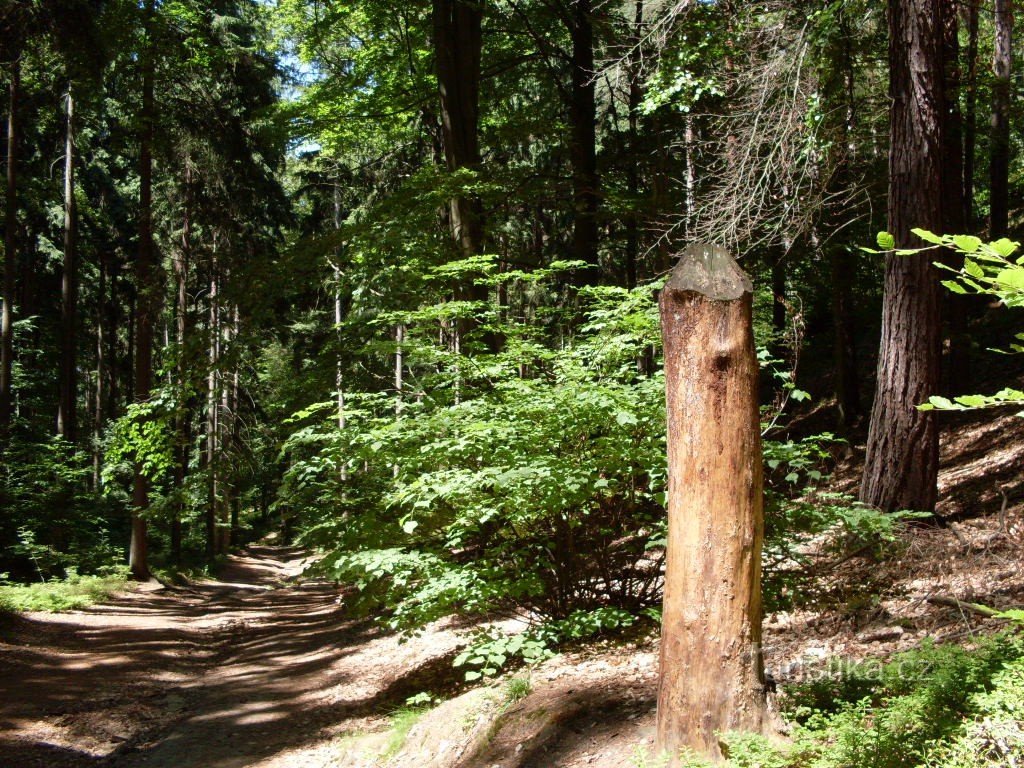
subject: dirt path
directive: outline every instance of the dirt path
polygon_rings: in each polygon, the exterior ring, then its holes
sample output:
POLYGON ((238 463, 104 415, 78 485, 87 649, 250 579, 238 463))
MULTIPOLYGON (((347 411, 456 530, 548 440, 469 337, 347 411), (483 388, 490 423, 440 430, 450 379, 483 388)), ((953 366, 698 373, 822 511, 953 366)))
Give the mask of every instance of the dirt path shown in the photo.
POLYGON ((87 611, 62 615, 30 614, 0 627, 0 766, 7 768, 94 766, 173 768, 235 768, 278 765, 289 751, 303 750, 302 768, 316 764, 309 747, 343 733, 380 727, 387 712, 414 692, 418 682, 433 677, 458 642, 453 632, 432 633, 431 643, 399 643, 397 638, 379 632, 371 622, 342 619, 336 587, 324 583, 287 583, 303 569, 302 552, 264 546, 232 558, 219 580, 179 589, 134 592, 87 611))

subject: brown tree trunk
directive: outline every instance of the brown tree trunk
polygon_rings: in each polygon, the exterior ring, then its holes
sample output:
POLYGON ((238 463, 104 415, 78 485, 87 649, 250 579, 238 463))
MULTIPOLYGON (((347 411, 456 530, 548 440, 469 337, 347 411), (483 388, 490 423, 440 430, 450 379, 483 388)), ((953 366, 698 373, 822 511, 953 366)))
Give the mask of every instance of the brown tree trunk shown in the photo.
MULTIPOLYGON (((145 14, 145 37, 142 64, 142 106, 140 114, 140 172, 139 246, 136 264, 136 278, 137 292, 135 311, 134 402, 144 402, 149 399, 152 382, 152 359, 153 329, 159 295, 155 272, 152 212, 152 178, 153 168, 152 149, 154 129, 154 56, 152 36, 152 22, 155 11, 155 0, 147 0, 145 14)), ((149 481, 143 472, 141 464, 137 462, 134 470, 132 525, 129 564, 133 579, 144 580, 149 578, 148 559, 147 524, 143 514, 149 505, 149 481)))
POLYGON ((214 254, 211 270, 209 290, 208 353, 209 370, 207 379, 206 442, 206 469, 208 473, 206 521, 207 543, 207 553, 212 556, 220 553, 218 529, 218 508, 220 489, 219 444, 220 422, 219 373, 218 369, 220 362, 220 321, 216 254, 214 254))
POLYGON ((20 62, 16 59, 11 66, 7 136, 7 159, 5 215, 2 319, 0 323, 0 409, 0 441, 5 441, 9 434, 13 408, 12 372, 13 366, 13 306, 17 265, 17 177, 18 105, 20 94, 20 62))
POLYGON ((990 195, 991 199, 990 239, 997 239, 1007 235, 1009 206, 1010 127, 1010 103, 1013 49, 1014 5, 1012 0, 995 0, 994 5, 995 36, 993 62, 993 98, 991 124, 990 195))
POLYGON ((576 0, 568 12, 572 15, 569 30, 572 44, 571 59, 571 86, 569 112, 570 124, 570 139, 569 152, 572 169, 574 212, 573 258, 591 266, 575 272, 576 282, 581 285, 596 284, 600 279, 598 248, 599 239, 598 216, 600 193, 600 178, 598 173, 596 144, 597 112, 595 80, 593 14, 592 0, 576 0))
MULTIPOLYGON (((875 397, 871 415, 861 501, 887 511, 902 509, 933 510, 937 496, 938 434, 933 414, 916 410, 917 406, 939 391, 941 350, 940 288, 931 252, 915 256, 886 256, 881 340, 875 397)), ((889 0, 890 42, 889 46, 891 117, 889 204, 889 227, 899 248, 921 245, 909 230, 916 227, 943 232, 944 194, 949 186, 943 182, 945 93, 942 1, 938 0, 889 0)))
POLYGON ((59 398, 57 420, 57 434, 70 442, 75 442, 77 435, 77 320, 78 288, 76 252, 77 240, 77 215, 75 199, 74 156, 74 99, 70 81, 66 98, 66 117, 64 183, 64 256, 62 281, 61 336, 60 347, 61 351, 59 371, 59 398))
POLYGON ((979 10, 980 0, 968 0, 966 11, 968 32, 967 73, 965 84, 964 140, 963 173, 964 189, 963 193, 964 203, 963 218, 967 232, 973 232, 974 228, 975 157, 977 130, 977 97, 978 81, 977 76, 979 33, 979 10))
MULTIPOLYGON (((479 134, 479 99, 482 47, 482 12, 480 3, 467 0, 433 0, 432 13, 436 67, 441 109, 441 135, 447 169, 452 172, 466 169, 476 171, 480 166, 479 134)), ((451 198, 448 217, 453 239, 462 259, 483 253, 484 224, 482 203, 478 196, 462 194, 451 198)), ((470 276, 456 287, 456 300, 485 302, 488 297, 487 287, 476 284, 470 276)), ((457 333, 464 338, 477 325, 471 318, 465 318, 458 324, 457 333)), ((487 339, 488 346, 493 346, 495 340, 487 339)))
POLYGON ((761 551, 763 536, 762 461, 758 405, 758 369, 752 331, 752 284, 727 252, 714 246, 695 246, 686 250, 660 297, 660 309, 665 352, 669 463, 668 536, 657 718, 657 747, 674 756, 686 746, 717 760, 722 757, 717 732, 736 730, 765 733, 773 726, 767 706, 761 652, 761 551))
POLYGON ((188 338, 191 329, 188 302, 188 286, 191 263, 192 239, 192 172, 191 159, 186 157, 183 221, 181 244, 173 262, 176 291, 175 309, 177 358, 176 363, 176 384, 179 399, 175 415, 175 429, 176 451, 174 483, 178 496, 171 523, 171 555, 173 562, 180 563, 182 543, 182 518, 184 510, 183 490, 188 471, 191 416, 191 395, 188 390, 188 360, 186 354, 188 338))

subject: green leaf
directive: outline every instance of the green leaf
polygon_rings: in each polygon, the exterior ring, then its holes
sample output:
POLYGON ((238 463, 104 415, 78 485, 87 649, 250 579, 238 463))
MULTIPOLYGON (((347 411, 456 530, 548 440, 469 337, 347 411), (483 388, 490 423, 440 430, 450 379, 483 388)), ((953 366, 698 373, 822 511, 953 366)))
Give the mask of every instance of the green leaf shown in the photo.
POLYGON ((945 242, 942 237, 924 229, 915 228, 910 231, 921 239, 927 242, 937 245, 941 245, 945 242))
POLYGON ((1001 270, 996 276, 996 281, 1001 285, 1017 291, 1024 291, 1024 267, 1011 267, 1001 270))
POLYGON ((982 240, 976 236, 970 235, 953 235, 952 240, 953 244, 960 250, 966 253, 975 253, 982 246, 982 240))
POLYGON ((877 234, 876 241, 880 248, 886 251, 890 251, 896 248, 896 241, 894 236, 888 232, 882 231, 877 234))

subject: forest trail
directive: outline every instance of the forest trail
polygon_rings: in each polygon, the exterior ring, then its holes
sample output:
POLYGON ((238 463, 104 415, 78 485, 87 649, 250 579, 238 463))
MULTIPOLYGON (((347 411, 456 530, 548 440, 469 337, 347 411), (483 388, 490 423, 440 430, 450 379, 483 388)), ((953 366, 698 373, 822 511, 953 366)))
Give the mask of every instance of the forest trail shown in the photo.
POLYGON ((143 588, 82 612, 63 614, 28 614, 0 625, 0 764, 5 768, 88 766, 175 768, 232 768, 289 765, 279 759, 291 749, 305 748, 303 766, 315 765, 307 748, 343 733, 377 727, 385 714, 413 694, 419 668, 428 673, 456 646, 455 633, 433 633, 431 644, 406 643, 380 631, 373 623, 342 618, 336 585, 296 580, 307 561, 300 550, 276 547, 255 547, 231 558, 218 579, 180 588, 143 588))

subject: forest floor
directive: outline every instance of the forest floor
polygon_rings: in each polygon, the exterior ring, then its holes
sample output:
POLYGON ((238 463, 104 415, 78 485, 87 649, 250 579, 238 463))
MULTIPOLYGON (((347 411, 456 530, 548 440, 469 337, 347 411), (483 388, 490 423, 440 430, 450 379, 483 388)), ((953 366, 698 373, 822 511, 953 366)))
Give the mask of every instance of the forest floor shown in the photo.
MULTIPOLYGON (((218 579, 171 588, 152 583, 81 612, 0 617, 0 767, 15 768, 90 766, 177 768, 420 768, 557 768, 638 766, 653 737, 658 640, 649 634, 624 644, 594 644, 511 674, 530 681, 526 697, 511 696, 507 679, 475 689, 461 685, 450 660, 465 640, 456 621, 439 622, 404 642, 372 621, 346 617, 343 590, 328 583, 299 579, 307 560, 300 550, 259 545, 231 558, 218 579), (444 702, 423 714, 400 713, 408 698, 423 691, 444 702)), ((1024 603, 1024 571, 1021 567, 1024 536, 1024 419, 977 414, 947 419, 943 442, 941 525, 914 528, 888 558, 853 557, 830 564, 817 580, 815 597, 800 608, 767 616, 765 627, 766 666, 781 684, 820 674, 828 658, 863 660, 914 647, 927 638, 962 641, 994 628, 996 622, 932 600, 949 597, 1004 608, 1024 603)), ((835 486, 853 486, 856 455, 836 468, 835 486)))

